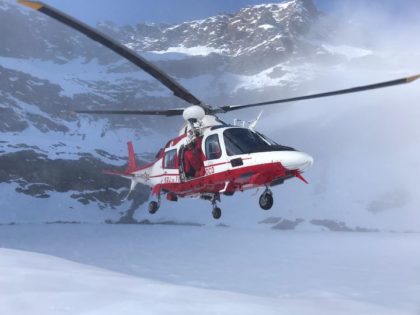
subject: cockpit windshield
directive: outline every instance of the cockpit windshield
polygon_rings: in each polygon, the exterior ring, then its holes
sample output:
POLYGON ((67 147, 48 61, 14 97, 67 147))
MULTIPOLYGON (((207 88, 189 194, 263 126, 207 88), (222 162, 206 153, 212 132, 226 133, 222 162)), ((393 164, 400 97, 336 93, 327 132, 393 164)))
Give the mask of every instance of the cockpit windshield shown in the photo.
POLYGON ((229 156, 252 153, 260 152, 275 151, 288 151, 295 149, 279 145, 273 141, 268 139, 262 135, 249 129, 245 128, 229 128, 223 132, 226 151, 227 155, 229 156))
POLYGON ((245 128, 231 128, 224 131, 224 140, 226 148, 226 151, 229 156, 249 153, 256 152, 261 151, 259 150, 266 151, 270 146, 270 144, 264 140, 258 135, 250 130, 245 128))

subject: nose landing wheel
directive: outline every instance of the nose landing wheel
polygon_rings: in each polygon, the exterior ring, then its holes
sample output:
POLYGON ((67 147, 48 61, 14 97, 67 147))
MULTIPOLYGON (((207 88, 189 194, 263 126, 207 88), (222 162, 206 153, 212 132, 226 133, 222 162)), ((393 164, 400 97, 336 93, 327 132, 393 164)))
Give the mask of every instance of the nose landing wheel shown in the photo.
POLYGON ((271 190, 267 188, 262 194, 259 199, 259 204, 262 210, 268 210, 272 208, 273 204, 273 198, 271 190))

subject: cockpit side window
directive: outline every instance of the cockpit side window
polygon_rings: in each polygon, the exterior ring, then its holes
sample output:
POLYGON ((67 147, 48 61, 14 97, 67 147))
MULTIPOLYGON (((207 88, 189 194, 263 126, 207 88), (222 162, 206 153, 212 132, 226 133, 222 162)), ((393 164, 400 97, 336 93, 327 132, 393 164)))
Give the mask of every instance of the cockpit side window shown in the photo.
POLYGON ((205 151, 207 159, 208 160, 218 159, 221 157, 222 153, 220 145, 219 138, 217 134, 212 134, 214 135, 211 135, 206 138, 205 147, 205 151))
POLYGON ((165 152, 165 154, 163 166, 166 169, 177 169, 177 158, 176 149, 175 149, 165 152))

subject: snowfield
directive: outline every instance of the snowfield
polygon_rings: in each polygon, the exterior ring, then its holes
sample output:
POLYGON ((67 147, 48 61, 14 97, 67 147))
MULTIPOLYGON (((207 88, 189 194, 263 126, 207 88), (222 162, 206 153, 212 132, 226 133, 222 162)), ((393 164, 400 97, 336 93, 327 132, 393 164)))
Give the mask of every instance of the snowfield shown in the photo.
POLYGON ((1 277, 2 286, 0 290, 0 311, 4 314, 137 314, 208 314, 219 313, 224 310, 232 314, 253 314, 260 312, 274 314, 274 309, 270 306, 274 301, 267 301, 263 298, 242 295, 238 294, 186 287, 161 283, 107 271, 102 269, 80 264, 46 255, 6 249, 0 249, 0 269, 6 271, 1 277))
POLYGON ((39 225, 0 226, 0 314, 301 314, 417 314, 420 310, 420 234, 378 233, 286 232, 275 231, 260 227, 251 229, 214 226, 130 225, 80 224, 76 225, 39 225))

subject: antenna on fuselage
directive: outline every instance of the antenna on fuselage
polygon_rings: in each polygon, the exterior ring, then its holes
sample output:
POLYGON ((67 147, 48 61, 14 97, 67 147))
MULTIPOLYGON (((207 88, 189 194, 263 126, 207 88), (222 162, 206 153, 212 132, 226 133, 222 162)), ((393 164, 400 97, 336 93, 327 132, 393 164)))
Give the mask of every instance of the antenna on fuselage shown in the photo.
POLYGON ((246 128, 248 128, 254 131, 256 126, 262 115, 263 111, 261 111, 257 117, 257 118, 251 121, 240 120, 235 118, 233 124, 235 126, 246 128))
POLYGON ((262 115, 263 111, 261 111, 257 117, 256 119, 249 123, 249 130, 250 128, 253 132, 254 131, 257 124, 262 115))

